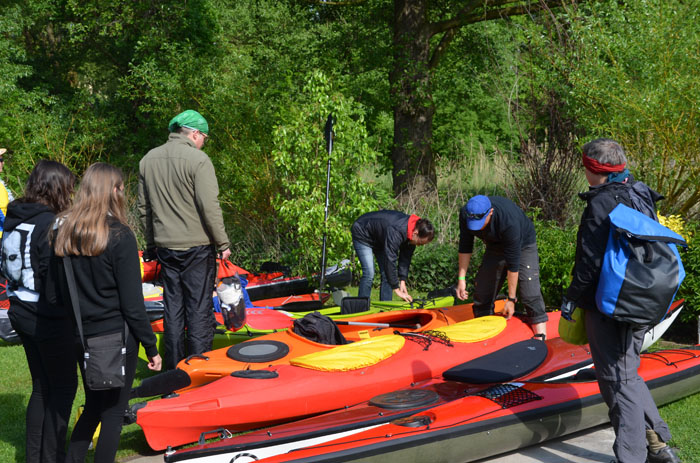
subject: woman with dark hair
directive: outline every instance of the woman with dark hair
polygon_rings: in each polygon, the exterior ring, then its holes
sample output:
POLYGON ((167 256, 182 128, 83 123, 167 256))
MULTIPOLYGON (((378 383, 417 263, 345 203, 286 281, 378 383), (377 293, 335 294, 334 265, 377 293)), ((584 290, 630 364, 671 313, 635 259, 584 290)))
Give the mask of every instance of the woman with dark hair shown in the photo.
POLYGON ((410 303, 412 299, 407 290, 406 283, 410 264, 415 247, 429 243, 434 237, 434 227, 430 221, 414 215, 408 215, 398 211, 388 210, 381 210, 364 214, 355 221, 351 228, 353 244, 362 268, 362 275, 359 286, 358 297, 364 297, 369 299, 375 272, 374 267, 374 257, 376 256, 381 274, 380 301, 392 300, 392 290, 398 297, 410 303))
MULTIPOLYGON (((91 337, 125 331, 125 321, 128 326, 125 386, 98 391, 85 388, 85 407, 73 431, 66 458, 67 462, 83 462, 90 443, 99 422, 101 427, 94 458, 95 463, 112 463, 118 448, 124 412, 127 407, 136 367, 139 342, 143 344, 149 360, 148 368, 160 371, 162 361, 156 346, 156 340, 146 314, 141 287, 139 256, 135 236, 127 224, 123 178, 120 170, 106 163, 94 163, 86 170, 73 205, 62 217, 53 242, 54 252, 58 258, 52 260, 50 273, 56 280, 56 301, 68 314, 73 312, 61 257, 69 257, 76 282, 78 301, 86 344, 91 337)), ((82 343, 78 342, 77 357, 84 378, 82 343)))
POLYGON ((73 354, 72 322, 67 313, 47 303, 45 293, 51 251, 47 236, 57 214, 68 208, 76 178, 65 165, 54 161, 42 160, 34 168, 29 176, 23 197, 8 204, 2 247, 1 265, 3 276, 8 280, 7 291, 10 303, 9 316, 13 327, 22 341, 32 379, 32 391, 26 411, 26 462, 62 462, 65 456, 65 438, 73 400, 77 386, 76 364, 73 354))

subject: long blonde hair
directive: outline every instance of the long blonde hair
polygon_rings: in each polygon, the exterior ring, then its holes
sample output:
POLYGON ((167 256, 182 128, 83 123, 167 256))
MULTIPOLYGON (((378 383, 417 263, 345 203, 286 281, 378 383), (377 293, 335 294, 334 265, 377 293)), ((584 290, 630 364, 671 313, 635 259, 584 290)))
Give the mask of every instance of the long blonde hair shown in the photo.
POLYGON ((126 225, 126 214, 123 177, 119 169, 109 164, 99 162, 90 165, 83 175, 74 203, 62 217, 54 241, 54 248, 56 255, 61 256, 73 255, 96 256, 102 254, 107 247, 109 236, 109 226, 110 218, 126 225))

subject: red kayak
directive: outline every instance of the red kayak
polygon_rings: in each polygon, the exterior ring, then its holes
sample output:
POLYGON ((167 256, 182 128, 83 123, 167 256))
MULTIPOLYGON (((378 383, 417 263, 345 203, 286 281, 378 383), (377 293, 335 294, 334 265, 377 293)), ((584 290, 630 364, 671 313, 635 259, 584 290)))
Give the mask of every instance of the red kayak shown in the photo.
MULTIPOLYGON (((435 379, 413 387, 374 397, 369 401, 350 408, 206 444, 166 453, 165 461, 169 463, 184 461, 203 463, 294 462, 343 462, 422 463, 428 461, 463 463, 489 457, 602 424, 608 421, 607 408, 599 392, 592 369, 578 369, 588 361, 588 355, 556 339, 547 342, 549 348, 545 360, 533 371, 521 377, 504 377, 504 381, 484 384, 474 369, 469 373, 468 365, 463 366, 466 373, 462 381, 435 379)), ((700 391, 700 345, 685 349, 664 350, 642 355, 639 372, 647 383, 657 404, 662 405, 700 391)), ((492 358, 494 366, 510 360, 492 358)))
MULTIPOLYGON (((235 273, 246 278, 249 284, 253 285, 269 283, 276 280, 285 278, 286 276, 285 272, 281 271, 266 272, 257 274, 248 271, 230 262, 226 265, 231 268, 235 273)), ((143 272, 142 279, 143 282, 154 282, 160 277, 160 265, 157 260, 142 261, 143 272)), ((142 260, 143 251, 139 251, 139 255, 142 260)), ((217 259, 217 268, 219 268, 219 259, 217 259)))
MULTIPOLYGON (((228 262, 227 264, 228 270, 234 272, 247 280, 246 288, 250 301, 259 301, 273 299, 281 301, 287 296, 304 295, 312 294, 318 287, 318 277, 307 278, 302 276, 289 276, 283 271, 275 271, 259 273, 254 273, 228 262)), ((329 288, 343 288, 350 284, 352 275, 350 269, 340 266, 326 268, 325 286, 329 288)), ((142 281, 147 282, 153 282, 159 277, 160 266, 156 260, 143 261, 143 272, 142 281)), ((269 301, 255 305, 276 306, 284 303, 275 304, 269 301)), ((218 265, 219 259, 217 259, 217 268, 222 268, 218 265)))
MULTIPOLYGON (((142 428, 149 445, 156 450, 197 441, 201 434, 219 428, 225 428, 232 432, 243 431, 297 419, 353 405, 378 395, 428 379, 460 363, 495 351, 519 341, 532 338, 532 329, 516 316, 506 323, 499 315, 470 320, 426 333, 404 333, 377 337, 294 359, 290 364, 277 365, 257 370, 242 370, 191 391, 175 396, 134 405, 135 420, 142 428), (505 323, 497 330, 495 325, 505 323)), ((549 314, 548 332, 552 337, 558 330, 559 312, 549 314)))

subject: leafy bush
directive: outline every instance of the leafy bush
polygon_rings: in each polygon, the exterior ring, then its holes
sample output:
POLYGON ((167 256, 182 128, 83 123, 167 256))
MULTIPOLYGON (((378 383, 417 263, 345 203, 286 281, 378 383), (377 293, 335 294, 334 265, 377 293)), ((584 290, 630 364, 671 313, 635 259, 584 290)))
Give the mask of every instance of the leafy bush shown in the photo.
MULTIPOLYGON (((409 291, 426 292, 455 286, 457 281, 458 259, 458 248, 456 244, 444 244, 433 243, 418 248, 414 254, 409 275, 409 291)), ((474 276, 480 265, 483 252, 483 245, 477 241, 474 250, 467 276, 467 290, 472 293, 474 276)))
POLYGON ((309 77, 306 84, 293 103, 283 111, 281 123, 275 132, 273 158, 281 189, 275 200, 279 216, 290 231, 289 240, 297 245, 286 255, 296 269, 303 273, 311 273, 319 268, 324 230, 327 234, 328 262, 336 262, 352 255, 350 226, 357 217, 378 207, 372 184, 352 180, 357 178, 359 169, 376 161, 378 153, 369 146, 367 133, 364 124, 364 108, 334 89, 330 78, 320 71, 315 71, 309 77), (325 217, 326 174, 329 158, 324 139, 324 125, 329 114, 333 114, 335 136, 330 161, 330 206, 327 223, 325 217))
POLYGON ((678 291, 677 298, 681 299, 685 299, 685 309, 681 313, 680 317, 682 321, 687 322, 695 321, 700 314, 700 237, 698 233, 700 229, 700 222, 688 222, 683 230, 690 235, 687 249, 681 251, 681 257, 686 273, 686 277, 678 291))
POLYGON ((523 104, 514 105, 514 117, 521 120, 520 149, 517 156, 518 162, 506 164, 512 181, 506 184, 506 190, 519 206, 525 210, 539 208, 539 217, 544 220, 553 220, 562 225, 569 221, 577 202, 576 193, 581 189, 584 179, 579 150, 577 149, 576 122, 564 114, 565 102, 554 89, 548 89, 543 96, 529 96, 529 107, 523 104), (539 129, 545 120, 548 126, 545 130, 539 129))
POLYGON ((428 292, 432 290, 445 288, 454 285, 456 281, 457 271, 457 247, 449 244, 434 244, 432 243, 424 246, 418 247, 414 253, 411 265, 408 284, 410 291, 424 292, 428 292))
POLYGON ((669 228, 682 236, 686 241, 690 241, 692 237, 693 233, 688 227, 686 223, 681 216, 677 215, 671 215, 665 216, 658 212, 657 213, 658 219, 661 224, 669 228))
POLYGON ((561 227, 552 221, 544 221, 534 220, 537 237, 538 250, 540 261, 540 278, 543 297, 547 306, 560 307, 562 296, 571 281, 571 272, 573 267, 575 252, 577 227, 572 225, 561 227))
MULTIPOLYGON (((700 113, 696 98, 690 97, 700 92, 700 57, 697 46, 700 40, 700 12, 696 3, 677 0, 647 0, 631 2, 604 1, 582 3, 580 8, 570 7, 567 23, 550 29, 549 40, 544 40, 538 53, 552 57, 558 68, 554 73, 566 76, 570 87, 568 106, 591 137, 604 136, 615 138, 626 148, 630 163, 638 177, 668 198, 660 206, 665 213, 679 213, 687 217, 697 217, 700 212, 699 202, 700 194, 700 125, 698 119, 700 113), (557 39, 565 29, 567 47, 557 47, 557 39)), ((533 40, 537 37, 545 38, 547 34, 533 34, 533 40)))

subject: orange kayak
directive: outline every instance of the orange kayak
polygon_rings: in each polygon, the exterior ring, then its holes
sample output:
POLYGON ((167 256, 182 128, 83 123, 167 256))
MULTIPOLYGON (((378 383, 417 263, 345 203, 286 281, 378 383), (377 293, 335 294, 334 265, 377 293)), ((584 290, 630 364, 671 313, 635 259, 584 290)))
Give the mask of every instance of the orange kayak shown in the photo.
MULTIPOLYGON (((201 355, 182 360, 177 367, 189 377, 189 384, 179 388, 178 393, 193 389, 228 375, 237 370, 253 370, 281 364, 288 364, 290 359, 312 353, 335 348, 335 345, 321 344, 308 339, 289 329, 264 335, 235 345, 214 350, 201 355)), ((393 333, 394 331, 403 332, 418 332, 431 330, 474 318, 470 304, 439 309, 425 310, 417 309, 374 313, 355 317, 344 318, 338 326, 339 330, 348 341, 353 342, 393 333), (342 324, 349 321, 353 324, 342 324)), ((261 316, 268 312, 260 308, 257 315, 254 308, 247 322, 255 324, 256 315, 261 316)), ((174 382, 177 386, 188 382, 181 374, 181 380, 174 382)), ((158 390, 158 396, 173 392, 173 390, 158 390)), ((160 375, 178 375, 172 372, 165 372, 160 375)), ((144 381, 158 381, 157 376, 144 381)), ((287 326, 291 327, 293 319, 288 319, 287 326)), ((283 316, 278 311, 272 311, 274 315, 283 316)), ((498 301, 498 309, 502 308, 502 301, 498 301)))
MULTIPOLYGON (((508 321, 499 316, 489 316, 448 325, 426 332, 409 331, 379 336, 305 355, 298 354, 288 362, 257 369, 247 369, 236 371, 213 382, 175 396, 133 405, 132 410, 136 423, 140 425, 150 446, 157 450, 197 441, 201 434, 220 428, 237 432, 294 420, 353 405, 378 395, 428 379, 455 365, 484 355, 533 336, 531 327, 515 316, 508 321)), ((548 333, 556 338, 559 316, 558 312, 549 314, 548 333)), ((447 314, 450 310, 441 309, 440 313, 447 314)))

